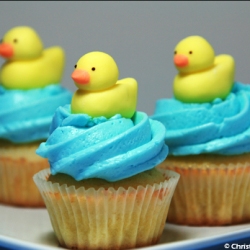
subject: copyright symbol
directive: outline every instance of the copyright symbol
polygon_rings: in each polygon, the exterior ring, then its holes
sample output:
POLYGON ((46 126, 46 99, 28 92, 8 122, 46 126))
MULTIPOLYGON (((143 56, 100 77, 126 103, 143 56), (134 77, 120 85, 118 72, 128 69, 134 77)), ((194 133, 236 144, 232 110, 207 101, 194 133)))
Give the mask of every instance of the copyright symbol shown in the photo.
POLYGON ((228 249, 230 246, 227 242, 224 246, 224 248, 228 249))

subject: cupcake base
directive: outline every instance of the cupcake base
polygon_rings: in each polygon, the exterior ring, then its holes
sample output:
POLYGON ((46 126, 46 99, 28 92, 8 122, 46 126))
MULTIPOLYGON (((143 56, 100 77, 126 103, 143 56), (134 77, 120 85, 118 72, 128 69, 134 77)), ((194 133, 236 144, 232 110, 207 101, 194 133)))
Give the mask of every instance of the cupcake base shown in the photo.
POLYGON ((40 143, 33 143, 20 145, 16 145, 5 141, 1 141, 0 144, 0 202, 5 204, 18 206, 33 207, 44 207, 45 205, 41 195, 39 191, 33 181, 34 174, 41 170, 49 167, 48 161, 36 155, 35 151, 40 143))
POLYGON ((77 189, 73 186, 61 185, 47 181, 50 174, 49 169, 41 171, 34 176, 34 180, 40 191, 43 197, 57 238, 61 246, 73 249, 126 249, 145 246, 152 245, 157 243, 163 231, 171 199, 179 178, 178 174, 171 171, 163 171, 166 180, 158 184, 143 186, 125 188, 119 187, 118 189, 102 187, 98 189, 81 187, 77 189))
POLYGON ((161 169, 167 169, 175 171, 181 175, 173 197, 169 211, 168 218, 168 222, 185 225, 206 226, 211 226, 228 225, 244 223, 250 221, 250 154, 243 154, 245 155, 233 156, 203 155, 195 156, 171 156, 158 166, 161 169))

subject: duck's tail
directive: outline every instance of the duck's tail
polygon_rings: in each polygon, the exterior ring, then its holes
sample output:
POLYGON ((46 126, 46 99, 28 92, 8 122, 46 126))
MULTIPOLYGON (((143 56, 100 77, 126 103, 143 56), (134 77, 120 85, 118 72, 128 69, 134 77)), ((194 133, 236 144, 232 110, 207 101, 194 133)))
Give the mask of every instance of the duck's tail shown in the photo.
POLYGON ((44 50, 44 57, 47 62, 46 63, 51 66, 50 67, 51 71, 53 71, 53 79, 55 83, 57 83, 61 82, 62 79, 65 66, 65 53, 63 49, 61 47, 57 46, 53 46, 44 50))
POLYGON ((124 106, 127 111, 127 117, 132 117, 134 113, 136 110, 137 102, 137 98, 138 86, 137 81, 133 78, 123 78, 125 79, 118 80, 117 84, 127 85, 126 86, 126 88, 124 88, 126 92, 126 96, 125 94, 124 99, 125 100, 123 103, 124 106))

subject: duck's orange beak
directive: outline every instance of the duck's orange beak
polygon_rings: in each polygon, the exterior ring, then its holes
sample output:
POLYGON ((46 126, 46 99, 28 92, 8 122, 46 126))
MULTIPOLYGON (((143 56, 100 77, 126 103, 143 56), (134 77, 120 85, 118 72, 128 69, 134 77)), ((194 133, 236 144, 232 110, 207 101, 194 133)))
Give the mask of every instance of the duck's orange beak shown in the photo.
POLYGON ((83 70, 78 69, 74 70, 71 76, 74 81, 75 82, 79 84, 85 84, 89 83, 90 79, 90 76, 88 72, 84 70, 83 70))
POLYGON ((10 44, 5 43, 1 43, 0 46, 0 56, 4 57, 5 58, 11 58, 14 54, 13 46, 10 44))
POLYGON ((188 57, 184 55, 178 54, 180 55, 175 55, 174 58, 174 64, 178 67, 184 67, 188 65, 188 57))

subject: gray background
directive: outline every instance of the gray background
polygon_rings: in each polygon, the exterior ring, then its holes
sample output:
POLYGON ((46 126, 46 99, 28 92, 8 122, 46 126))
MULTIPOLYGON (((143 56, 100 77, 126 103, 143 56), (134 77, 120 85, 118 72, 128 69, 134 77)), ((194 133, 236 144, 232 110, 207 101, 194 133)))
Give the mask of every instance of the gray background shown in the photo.
MULTIPOLYGON (((65 49, 67 59, 65 72, 62 84, 73 91, 77 90, 70 76, 78 59, 84 54, 96 50, 102 51, 111 55, 117 62, 120 73, 120 78, 133 77, 138 81, 139 89, 137 110, 143 111, 151 115, 154 110, 156 99, 172 97, 172 81, 177 72, 172 61, 174 47, 181 39, 191 35, 199 35, 205 37, 214 47, 216 54, 228 53, 235 57, 236 67, 236 74, 235 79, 250 84, 250 2, 159 2, 155 1, 149 2, 55 2, 0 2, 0 36, 13 27, 23 25, 31 26, 38 32, 42 39, 45 47, 60 45, 65 49)), ((0 58, 0 64, 5 62, 0 58)))

